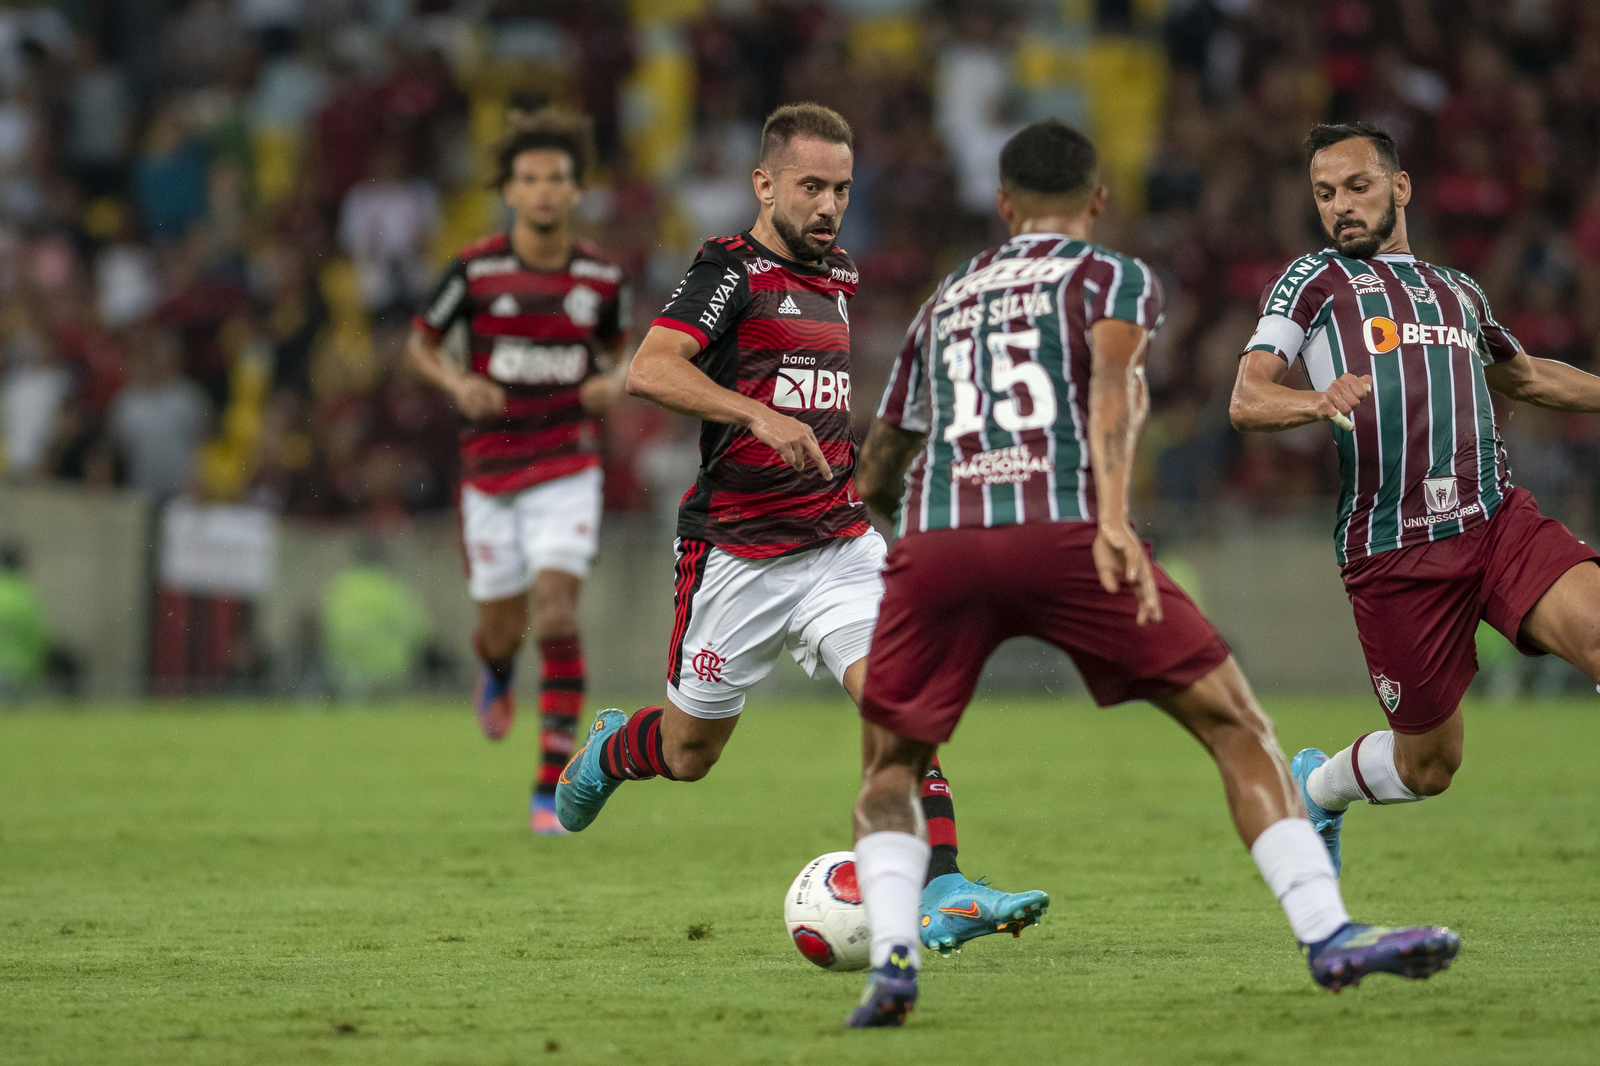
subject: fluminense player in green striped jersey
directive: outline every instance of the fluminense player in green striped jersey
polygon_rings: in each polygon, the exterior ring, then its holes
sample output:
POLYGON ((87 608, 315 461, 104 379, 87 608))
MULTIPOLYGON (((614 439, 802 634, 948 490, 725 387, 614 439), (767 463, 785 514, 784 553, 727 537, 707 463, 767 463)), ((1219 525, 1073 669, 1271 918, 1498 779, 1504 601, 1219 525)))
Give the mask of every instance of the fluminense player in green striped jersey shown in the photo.
POLYGON ((1450 965, 1460 942, 1442 927, 1382 928, 1351 922, 1325 849, 1303 811, 1272 728, 1224 642, 1188 596, 1153 561, 1128 516, 1130 466, 1148 406, 1143 369, 1148 339, 1160 322, 1161 290, 1153 271, 1138 259, 1093 242, 1093 224, 1107 202, 1093 145, 1080 131, 1047 119, 1015 133, 1000 153, 998 207, 1011 238, 962 264, 939 284, 911 326, 855 472, 861 497, 886 518, 901 512, 901 536, 889 555, 863 692, 863 786, 855 811, 857 879, 870 922, 872 977, 849 1023, 853 1028, 902 1024, 917 995, 918 887, 930 856, 917 815, 917 784, 964 714, 988 656, 1009 637, 1029 636, 1054 644, 1074 660, 1093 698, 1102 706, 1148 699, 1191 732, 1216 761, 1236 828, 1306 951, 1313 980, 1336 991, 1375 971, 1422 979, 1450 965))
POLYGON ((1342 814, 1352 802, 1408 803, 1444 792, 1463 759, 1463 724, 1458 704, 1478 668, 1473 637, 1482 618, 1528 655, 1557 654, 1600 682, 1600 555, 1539 511, 1529 492, 1513 487, 1489 392, 1563 412, 1600 412, 1600 379, 1558 361, 1531 358, 1496 320, 1478 283, 1459 271, 1419 261, 1410 254, 1404 212, 1413 190, 1390 136, 1372 125, 1318 125, 1306 140, 1313 197, 1333 246, 1293 262, 1263 295, 1260 323, 1241 361, 1230 413, 1237 429, 1276 431, 1320 421, 1332 422, 1343 482, 1335 545, 1374 687, 1391 729, 1366 734, 1330 759, 1318 749, 1303 749, 1291 763, 1309 812, 1338 867, 1342 814), (1302 359, 1315 391, 1295 391, 1279 383, 1293 360, 1302 359))

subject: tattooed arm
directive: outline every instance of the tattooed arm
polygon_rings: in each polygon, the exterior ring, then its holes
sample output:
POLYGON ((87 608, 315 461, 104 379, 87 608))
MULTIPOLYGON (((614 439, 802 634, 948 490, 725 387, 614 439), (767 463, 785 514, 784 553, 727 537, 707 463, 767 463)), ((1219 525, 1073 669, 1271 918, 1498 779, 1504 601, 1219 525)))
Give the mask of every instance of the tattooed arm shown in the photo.
POLYGON ((1143 371, 1149 331, 1128 321, 1107 318, 1094 323, 1090 334, 1092 365, 1089 391, 1089 444, 1095 483, 1099 529, 1093 548, 1096 566, 1105 591, 1114 593, 1125 584, 1133 588, 1139 600, 1137 623, 1163 620, 1151 562, 1128 518, 1131 469, 1136 444, 1148 410, 1148 394, 1143 371))
POLYGON ((905 474, 925 438, 924 434, 909 431, 876 418, 868 431, 867 440, 858 457, 854 476, 858 493, 873 510, 891 522, 896 519, 903 491, 905 474))

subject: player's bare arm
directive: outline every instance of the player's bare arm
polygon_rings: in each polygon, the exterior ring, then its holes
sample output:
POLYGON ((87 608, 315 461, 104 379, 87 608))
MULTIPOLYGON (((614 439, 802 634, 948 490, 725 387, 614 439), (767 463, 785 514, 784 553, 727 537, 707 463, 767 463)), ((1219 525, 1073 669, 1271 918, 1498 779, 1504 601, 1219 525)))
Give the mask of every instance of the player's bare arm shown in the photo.
POLYGON ((626 394, 626 383, 632 362, 631 358, 623 358, 623 346, 620 342, 609 352, 611 369, 602 374, 596 375, 585 381, 579 390, 580 402, 587 413, 598 416, 608 413, 626 394))
POLYGON ((1093 325, 1090 336, 1092 357, 1089 414, 1089 443, 1097 496, 1099 528, 1092 551, 1102 585, 1109 592, 1116 592, 1124 583, 1132 587, 1139 599, 1137 624, 1163 620, 1160 597, 1148 555, 1128 519, 1128 505, 1132 460, 1147 404, 1143 366, 1149 331, 1133 323, 1115 319, 1104 319, 1093 325))
POLYGON ((855 478, 858 493, 871 509, 888 520, 894 520, 899 509, 906 472, 925 439, 925 434, 912 432, 876 418, 869 429, 866 441, 858 457, 855 478))
POLYGON ((1240 431, 1276 432, 1321 421, 1340 423, 1372 393, 1371 375, 1343 374, 1323 392, 1293 389, 1281 383, 1289 364, 1275 353, 1257 350, 1245 353, 1241 359, 1229 410, 1231 422, 1240 431))
POLYGON ((756 400, 716 384, 690 361, 701 351, 696 341, 682 332, 654 325, 644 338, 625 380, 627 392, 679 413, 707 421, 742 426, 774 450, 798 472, 813 465, 824 478, 832 479, 832 471, 811 428, 798 420, 782 414, 756 400))
POLYGON ((1552 410, 1577 413, 1600 412, 1600 378, 1561 361, 1531 357, 1522 349, 1515 357, 1504 362, 1491 364, 1484 368, 1484 376, 1489 388, 1509 398, 1552 410))
POLYGON ((469 419, 477 420, 503 413, 506 407, 507 394, 504 388, 486 377, 463 369, 444 357, 440 350, 438 339, 420 327, 413 327, 408 340, 408 356, 412 366, 423 378, 451 396, 459 410, 469 419))

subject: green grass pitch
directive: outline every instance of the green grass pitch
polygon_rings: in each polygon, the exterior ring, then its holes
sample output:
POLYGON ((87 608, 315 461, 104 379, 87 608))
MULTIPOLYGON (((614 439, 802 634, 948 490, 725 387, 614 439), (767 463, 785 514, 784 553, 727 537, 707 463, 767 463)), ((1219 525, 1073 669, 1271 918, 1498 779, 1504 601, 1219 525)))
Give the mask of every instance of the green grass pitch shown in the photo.
MULTIPOLYGON (((651 782, 624 786, 595 827, 577 838, 532 839, 524 826, 534 733, 527 715, 505 745, 484 744, 465 708, 330 711, 264 706, 0 713, 0 1062, 31 1063, 788 1063, 1593 1063, 1600 1054, 1600 707, 1594 700, 1469 709, 1467 765, 1449 796, 1404 809, 1354 809, 1347 820, 1345 893, 1354 913, 1372 922, 1448 922, 1466 942, 1456 967, 1424 984, 1377 976, 1337 998, 1312 986, 1282 917, 1230 829, 1211 762, 1181 730, 1142 704, 1109 711, 1037 701, 990 701, 975 707, 948 753, 968 875, 1052 893, 1050 919, 1021 938, 987 937, 951 960, 927 960, 922 1003, 903 1031, 842 1031, 862 976, 816 971, 791 948, 781 926, 781 894, 805 860, 847 846, 858 732, 842 698, 827 706, 753 706, 713 776, 697 785, 651 782)), ((1369 701, 1272 702, 1285 747, 1337 746, 1381 721, 1369 701)))

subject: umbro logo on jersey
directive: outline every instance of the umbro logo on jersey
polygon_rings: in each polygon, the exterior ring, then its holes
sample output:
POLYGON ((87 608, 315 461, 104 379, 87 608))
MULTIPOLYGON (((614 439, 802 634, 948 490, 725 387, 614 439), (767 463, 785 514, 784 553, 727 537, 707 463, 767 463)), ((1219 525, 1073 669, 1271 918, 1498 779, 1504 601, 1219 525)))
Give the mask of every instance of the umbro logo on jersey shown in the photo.
POLYGON ((513 317, 519 314, 520 309, 517 299, 510 293, 503 293, 492 302, 489 308, 489 313, 494 316, 501 317, 513 317))
POLYGON ((798 315, 803 313, 793 299, 792 294, 786 294, 778 309, 779 314, 798 315))
POLYGON ((1381 279, 1370 273, 1361 273, 1350 278, 1350 282, 1358 295, 1377 294, 1384 294, 1386 290, 1384 283, 1381 279))

